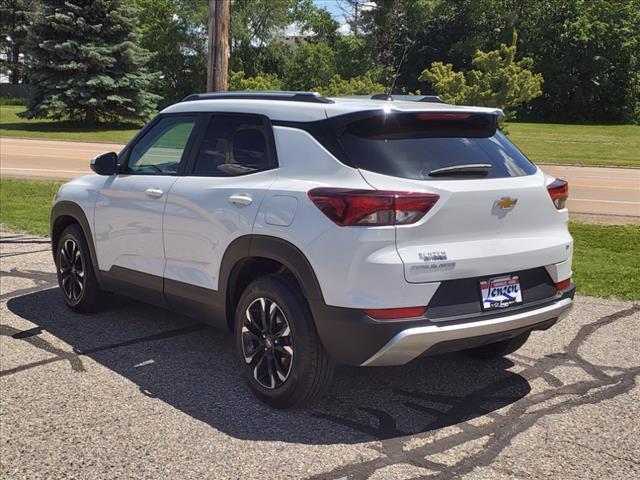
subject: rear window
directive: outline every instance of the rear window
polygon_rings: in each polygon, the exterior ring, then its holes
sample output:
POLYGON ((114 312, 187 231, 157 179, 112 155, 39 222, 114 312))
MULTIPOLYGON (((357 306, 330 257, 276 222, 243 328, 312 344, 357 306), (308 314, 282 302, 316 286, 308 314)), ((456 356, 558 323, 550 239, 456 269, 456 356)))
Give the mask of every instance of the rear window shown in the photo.
POLYGON ((497 118, 492 115, 434 113, 398 113, 367 112, 334 118, 333 124, 340 143, 351 165, 355 167, 381 174, 417 180, 447 180, 465 178, 498 178, 520 176, 533 174, 537 169, 497 128, 497 118), (457 172, 457 175, 429 175, 435 170, 450 167, 479 164, 492 166, 485 174, 457 172))

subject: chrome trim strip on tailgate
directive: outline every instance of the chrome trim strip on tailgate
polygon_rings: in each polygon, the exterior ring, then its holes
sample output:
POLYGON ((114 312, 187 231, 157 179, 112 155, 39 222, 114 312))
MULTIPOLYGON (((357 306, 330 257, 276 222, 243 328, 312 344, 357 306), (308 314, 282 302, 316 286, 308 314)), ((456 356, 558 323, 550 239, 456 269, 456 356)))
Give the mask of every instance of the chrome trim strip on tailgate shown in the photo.
POLYGON ((375 354, 362 364, 362 366, 381 366, 402 365, 419 356, 433 346, 439 343, 454 340, 503 332, 529 326, 555 318, 560 319, 567 315, 573 304, 572 299, 566 298, 542 308, 486 320, 470 321, 444 325, 430 325, 406 329, 397 334, 375 354))

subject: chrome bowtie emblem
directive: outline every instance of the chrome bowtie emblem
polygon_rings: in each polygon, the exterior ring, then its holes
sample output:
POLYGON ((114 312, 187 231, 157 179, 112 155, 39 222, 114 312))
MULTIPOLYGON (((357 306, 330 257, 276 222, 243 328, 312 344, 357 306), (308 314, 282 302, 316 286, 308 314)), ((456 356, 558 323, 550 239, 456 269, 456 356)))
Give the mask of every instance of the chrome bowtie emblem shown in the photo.
POLYGON ((501 197, 501 198, 495 201, 494 204, 494 208, 496 207, 503 210, 510 210, 514 208, 517 203, 517 199, 516 199, 509 197, 501 197))

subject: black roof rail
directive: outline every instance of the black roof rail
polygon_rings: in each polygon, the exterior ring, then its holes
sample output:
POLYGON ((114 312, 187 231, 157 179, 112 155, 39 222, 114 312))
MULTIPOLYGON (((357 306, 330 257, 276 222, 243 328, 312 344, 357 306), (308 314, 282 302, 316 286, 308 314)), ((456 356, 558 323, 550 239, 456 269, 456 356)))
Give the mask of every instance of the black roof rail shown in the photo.
POLYGON ((232 92, 219 92, 191 94, 184 98, 182 102, 190 101, 205 100, 236 99, 261 100, 272 100, 317 103, 325 104, 330 103, 334 103, 334 101, 322 96, 316 92, 270 91, 236 91, 232 92))
POLYGON ((434 95, 426 95, 420 100, 418 101, 423 102, 439 103, 446 104, 446 103, 440 96, 434 95))
POLYGON ((376 100, 380 100, 391 101, 394 99, 393 98, 390 94, 384 93, 379 93, 371 96, 371 99, 376 100))
POLYGON ((393 95, 385 93, 380 93, 378 94, 373 94, 370 98, 374 100, 378 100, 395 101, 393 100, 404 101, 424 102, 429 103, 446 103, 439 96, 433 95, 393 95))

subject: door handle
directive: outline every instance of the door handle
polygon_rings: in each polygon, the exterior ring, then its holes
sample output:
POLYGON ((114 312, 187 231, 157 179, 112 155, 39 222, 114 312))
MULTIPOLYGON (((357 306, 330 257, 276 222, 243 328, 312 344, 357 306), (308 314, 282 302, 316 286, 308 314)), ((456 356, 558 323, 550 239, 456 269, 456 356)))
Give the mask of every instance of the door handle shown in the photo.
POLYGON ((241 194, 237 193, 239 194, 234 194, 229 197, 229 202, 236 205, 243 206, 247 206, 251 204, 253 200, 251 195, 246 193, 241 194))
POLYGON ((157 188, 149 188, 145 190, 145 193, 149 196, 154 198, 158 198, 162 197, 164 193, 161 189, 157 188))

